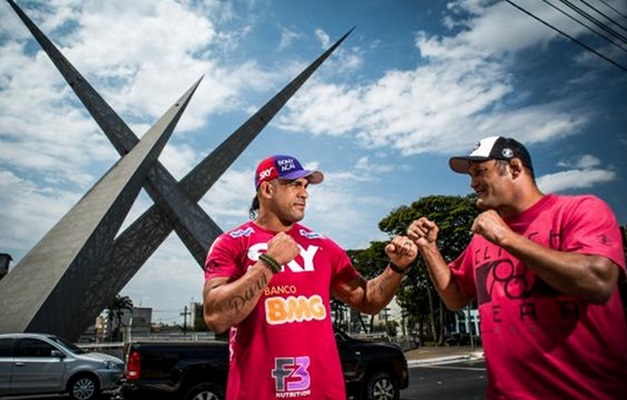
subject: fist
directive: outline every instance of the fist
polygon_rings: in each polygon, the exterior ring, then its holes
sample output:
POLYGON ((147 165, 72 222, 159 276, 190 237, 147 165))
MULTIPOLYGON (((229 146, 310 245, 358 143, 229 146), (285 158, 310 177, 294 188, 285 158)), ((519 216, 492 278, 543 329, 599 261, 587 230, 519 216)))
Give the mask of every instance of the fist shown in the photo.
POLYGON ((402 268, 409 266, 415 259, 417 255, 417 248, 416 244, 404 236, 397 236, 393 238, 391 242, 386 245, 385 252, 392 262, 402 268))
POLYGON ((417 220, 411 223, 407 230, 407 235, 416 245, 421 246, 425 246, 431 243, 435 243, 439 232, 439 228, 436 224, 425 217, 422 217, 417 220))
POLYGON ((513 233, 498 213, 493 210, 489 210, 480 214, 473 223, 472 228, 472 232, 479 234, 489 241, 495 244, 500 245, 507 236, 513 233))
POLYGON ((273 237, 268 243, 267 254, 275 260, 281 265, 288 263, 294 259, 298 255, 300 250, 295 240, 290 236, 283 232, 280 232, 273 237))

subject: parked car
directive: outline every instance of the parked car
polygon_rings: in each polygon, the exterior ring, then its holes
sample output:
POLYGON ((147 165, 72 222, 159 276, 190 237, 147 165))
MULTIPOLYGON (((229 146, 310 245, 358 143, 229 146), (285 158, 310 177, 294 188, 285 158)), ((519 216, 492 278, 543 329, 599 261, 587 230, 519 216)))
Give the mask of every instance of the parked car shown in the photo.
POLYGON ((454 333, 449 336, 445 338, 445 344, 448 346, 468 346, 472 344, 476 346, 481 346, 481 337, 476 335, 472 335, 472 342, 470 334, 463 332, 459 333, 454 333))
POLYGON ((73 344, 55 335, 28 333, 0 334, 0 396, 11 395, 68 394, 72 400, 89 400, 97 398, 104 391, 113 390, 118 387, 124 372, 124 361, 107 354, 93 352, 89 353, 73 344))
POLYGON ((377 342, 356 339, 351 337, 342 331, 336 329, 335 336, 339 352, 347 390, 347 394, 355 399, 372 400, 398 400, 400 396, 400 390, 408 387, 408 365, 403 351, 396 344, 377 342))
MULTIPOLYGON (((172 399, 181 400, 223 400, 226 386, 229 353, 227 341, 213 341, 192 342, 136 342, 130 344, 127 353, 126 376, 122 383, 120 393, 124 400, 172 399)), ((399 347, 391 344, 354 339, 337 329, 335 336, 342 364, 347 391, 351 398, 369 400, 399 400, 400 391, 408 386, 408 373, 407 360, 399 347)))

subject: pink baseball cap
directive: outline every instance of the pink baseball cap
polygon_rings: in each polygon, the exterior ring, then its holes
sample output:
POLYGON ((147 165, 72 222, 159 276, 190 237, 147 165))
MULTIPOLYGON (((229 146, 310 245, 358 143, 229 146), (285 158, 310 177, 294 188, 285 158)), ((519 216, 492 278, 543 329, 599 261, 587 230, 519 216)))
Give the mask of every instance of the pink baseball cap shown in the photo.
POLYGON ((284 180, 295 180, 300 178, 307 177, 310 184, 317 184, 322 182, 324 178, 323 173, 317 170, 305 170, 297 159, 288 155, 274 155, 262 160, 257 167, 255 175, 255 188, 258 189, 261 183, 265 181, 270 181, 277 178, 284 180))

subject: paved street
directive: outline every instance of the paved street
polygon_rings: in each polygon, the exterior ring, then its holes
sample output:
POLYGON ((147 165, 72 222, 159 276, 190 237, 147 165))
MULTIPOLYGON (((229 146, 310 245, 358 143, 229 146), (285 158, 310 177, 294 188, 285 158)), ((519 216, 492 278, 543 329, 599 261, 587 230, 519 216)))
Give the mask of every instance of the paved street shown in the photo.
MULTIPOLYGON (((485 392, 487 380, 484 359, 472 359, 453 361, 444 361, 448 358, 452 358, 458 355, 470 355, 469 349, 461 348, 421 348, 420 351, 416 350, 410 354, 409 387, 401 392, 401 400, 421 400, 426 399, 449 400, 480 400, 485 399, 485 392), (422 357, 428 358, 434 356, 424 364, 417 364, 422 357), (428 361, 443 360, 434 364, 428 361)), ((37 397, 3 398, 3 400, 17 399, 22 400, 39 400, 68 399, 68 396, 35 396, 37 397)), ((102 400, 110 400, 111 396, 104 396, 102 400)))
POLYGON ((416 400, 427 399, 450 400, 478 400, 485 399, 485 394, 487 379, 484 359, 434 365, 412 366, 410 370, 409 387, 401 392, 401 400, 416 400))

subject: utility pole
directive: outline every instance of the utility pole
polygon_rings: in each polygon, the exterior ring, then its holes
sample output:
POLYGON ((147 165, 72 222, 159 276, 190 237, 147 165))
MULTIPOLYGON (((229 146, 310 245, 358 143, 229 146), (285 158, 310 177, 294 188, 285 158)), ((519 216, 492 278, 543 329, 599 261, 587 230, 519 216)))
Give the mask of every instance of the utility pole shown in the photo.
POLYGON ((186 335, 187 327, 187 315, 190 314, 190 313, 187 306, 184 307, 184 312, 180 314, 180 315, 184 316, 183 333, 184 337, 186 335))

